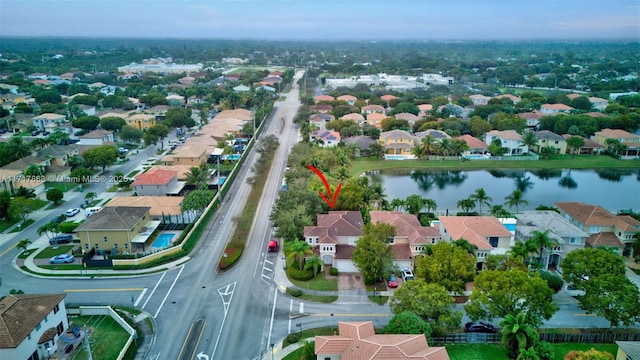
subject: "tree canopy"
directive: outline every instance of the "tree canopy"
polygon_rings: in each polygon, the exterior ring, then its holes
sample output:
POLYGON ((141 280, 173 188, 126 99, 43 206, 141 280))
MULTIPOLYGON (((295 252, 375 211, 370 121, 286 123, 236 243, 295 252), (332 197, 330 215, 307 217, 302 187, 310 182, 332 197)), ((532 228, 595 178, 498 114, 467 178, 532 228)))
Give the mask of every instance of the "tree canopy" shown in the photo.
POLYGON ((465 250, 451 243, 442 242, 435 245, 430 246, 430 254, 416 258, 416 276, 424 280, 428 283, 436 283, 443 286, 449 291, 460 292, 464 292, 466 282, 473 280, 475 273, 475 258, 465 250))
POLYGON ((357 267, 361 271, 366 283, 373 283, 377 280, 387 276, 393 271, 393 254, 387 241, 395 236, 396 230, 394 226, 383 223, 376 224, 366 224, 363 230, 363 234, 358 241, 352 255, 353 260, 357 267))

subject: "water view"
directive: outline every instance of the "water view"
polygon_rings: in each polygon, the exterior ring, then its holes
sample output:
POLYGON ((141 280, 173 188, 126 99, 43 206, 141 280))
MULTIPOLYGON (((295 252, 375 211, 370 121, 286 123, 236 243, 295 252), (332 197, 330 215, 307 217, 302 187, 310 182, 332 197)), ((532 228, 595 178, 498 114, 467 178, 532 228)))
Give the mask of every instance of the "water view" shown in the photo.
MULTIPOLYGON (((598 205, 614 213, 621 209, 633 209, 637 211, 640 207, 640 169, 569 170, 519 170, 515 169, 493 170, 437 171, 403 169, 394 169, 371 172, 367 174, 372 182, 381 184, 385 191, 388 202, 397 197, 403 199, 412 194, 416 194, 435 200, 439 210, 447 210, 455 212, 457 208, 456 203, 461 199, 467 198, 478 188, 482 187, 492 199, 491 204, 504 204, 504 199, 516 189, 523 191, 523 197, 528 203, 519 206, 519 210, 533 209, 540 205, 552 206, 554 202, 579 201, 589 204, 598 205)), ((515 208, 504 207, 514 212, 515 208)))

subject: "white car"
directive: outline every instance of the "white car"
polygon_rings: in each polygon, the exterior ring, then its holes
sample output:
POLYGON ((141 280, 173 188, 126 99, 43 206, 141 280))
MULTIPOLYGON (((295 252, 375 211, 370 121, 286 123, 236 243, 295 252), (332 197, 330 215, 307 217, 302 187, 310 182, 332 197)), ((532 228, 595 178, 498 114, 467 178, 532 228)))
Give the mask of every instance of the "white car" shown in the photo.
POLYGON ((73 209, 69 209, 65 212, 65 216, 69 217, 73 217, 74 216, 80 212, 80 209, 78 208, 71 208, 73 209))
POLYGON ((411 280, 415 279, 411 270, 407 268, 405 268, 401 270, 401 272, 403 281, 411 280))

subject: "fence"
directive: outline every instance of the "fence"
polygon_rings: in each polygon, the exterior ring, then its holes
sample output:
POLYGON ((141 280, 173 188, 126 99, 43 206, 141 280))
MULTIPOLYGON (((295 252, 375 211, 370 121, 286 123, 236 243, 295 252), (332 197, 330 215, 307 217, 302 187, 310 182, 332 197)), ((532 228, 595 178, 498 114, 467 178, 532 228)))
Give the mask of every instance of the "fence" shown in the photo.
MULTIPOLYGON (((640 333, 612 333, 608 332, 606 333, 544 333, 540 334, 540 340, 546 341, 552 343, 614 343, 617 341, 640 341, 640 333)), ((430 342, 436 344, 461 344, 472 343, 497 344, 501 343, 501 333, 450 333, 439 337, 431 337, 430 342)))

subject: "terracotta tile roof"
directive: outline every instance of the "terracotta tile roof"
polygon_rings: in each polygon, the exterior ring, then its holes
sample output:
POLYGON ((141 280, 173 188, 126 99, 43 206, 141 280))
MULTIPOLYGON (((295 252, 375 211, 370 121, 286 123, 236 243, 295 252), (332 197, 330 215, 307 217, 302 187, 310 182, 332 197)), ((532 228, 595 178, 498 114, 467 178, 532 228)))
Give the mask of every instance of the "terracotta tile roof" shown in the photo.
POLYGON ((522 136, 515 131, 513 130, 505 130, 503 131, 493 130, 488 132, 487 131, 486 135, 495 136, 498 138, 508 140, 521 141, 523 140, 522 136))
POLYGON ((90 230, 129 230, 141 221, 143 216, 150 210, 150 207, 118 206, 107 206, 102 209, 90 217, 76 229, 76 232, 90 230))
POLYGON ((464 135, 459 137, 456 139, 464 140, 471 149, 478 148, 488 148, 488 145, 479 139, 467 134, 464 135))
POLYGON ((596 205, 588 205, 581 202, 556 202, 555 205, 581 224, 592 226, 609 226, 613 224, 615 216, 608 211, 601 207, 596 205))
POLYGON ((418 107, 420 111, 429 111, 433 110, 433 105, 431 104, 419 104, 418 107))
POLYGON ((445 347, 429 347, 425 336, 421 334, 416 335, 406 334, 375 334, 372 321, 366 322, 339 322, 339 335, 329 336, 315 336, 315 353, 320 358, 324 355, 337 355, 343 360, 391 359, 450 360, 445 347))
POLYGON ((155 169, 151 169, 145 173, 139 174, 135 176, 135 181, 130 186, 145 185, 165 185, 169 183, 174 177, 177 177, 177 171, 155 169))
POLYGON ((628 215, 619 215, 615 217, 614 226, 619 229, 626 232, 640 232, 640 222, 634 218, 628 215))
POLYGON ((396 119, 409 121, 407 122, 411 123, 415 123, 419 118, 415 115, 410 113, 400 113, 394 115, 396 119))
POLYGON ((105 206, 121 206, 144 207, 150 207, 150 216, 175 215, 182 215, 181 204, 184 199, 182 196, 116 196, 109 201, 105 206))
POLYGON ((515 96, 511 94, 502 94, 495 97, 496 98, 500 99, 503 98, 507 98, 511 100, 514 104, 520 102, 521 100, 521 98, 517 96, 515 96))
POLYGON ((572 110, 573 108, 569 106, 559 103, 557 104, 545 104, 541 105, 541 108, 545 108, 550 110, 567 111, 572 110))
POLYGON ((381 127, 381 121, 387 117, 385 114, 379 113, 375 112, 377 113, 370 113, 366 115, 366 119, 368 124, 372 124, 378 127, 381 127))
POLYGON ((326 104, 316 104, 318 105, 314 105, 310 106, 310 111, 315 112, 328 112, 332 110, 333 109, 332 105, 326 104))
POLYGON ((568 94, 567 96, 568 98, 573 100, 574 99, 584 96, 583 94, 571 93, 573 94, 568 94))
POLYGON ((389 94, 385 95, 383 95, 379 98, 384 101, 388 101, 392 100, 399 99, 399 98, 393 95, 389 94))
POLYGON ((600 112, 590 112, 582 114, 585 115, 593 117, 607 117, 609 116, 605 114, 600 112))
POLYGON ((149 171, 154 170, 160 170, 173 171, 177 173, 177 179, 181 181, 186 180, 186 174, 190 172, 190 171, 193 166, 189 165, 153 165, 149 170, 149 171))
POLYGON ((336 99, 332 96, 328 95, 318 95, 314 97, 314 99, 316 102, 325 101, 333 101, 336 99))
POLYGON ((384 140, 391 139, 413 139, 413 137, 409 132, 404 130, 394 129, 394 130, 383 132, 380 135, 380 139, 384 140))
POLYGON ((597 97, 590 97, 588 98, 591 103, 602 103, 600 102, 608 103, 608 100, 606 99, 601 98, 597 97))
POLYGON ((41 295, 37 294, 9 294, 0 301, 0 349, 16 348, 54 308, 54 307, 62 302, 66 296, 65 294, 50 295, 46 294, 41 295))
POLYGON ((431 244, 431 239, 440 239, 440 236, 438 232, 435 228, 422 226, 416 217, 413 215, 395 211, 370 211, 371 222, 375 224, 379 222, 388 224, 394 226, 396 229, 396 238, 407 238, 410 245, 425 244, 431 244))
POLYGON ((587 245, 593 248, 604 247, 611 247, 624 248, 625 246, 616 236, 613 232, 602 232, 600 233, 594 234, 588 237, 586 241, 587 245))
POLYGON ((394 256, 395 261, 396 260, 409 260, 413 259, 413 257, 411 249, 410 244, 405 243, 403 244, 395 244, 391 245, 391 250, 394 256))
POLYGON ((640 135, 633 134, 623 130, 617 129, 612 129, 606 128, 608 129, 602 129, 601 131, 595 132, 595 135, 597 135, 601 136, 605 138, 626 139, 640 139, 640 135))
POLYGON ((454 241, 462 238, 466 240, 470 243, 478 246, 479 250, 489 250, 493 249, 488 240, 489 237, 511 237, 512 235, 497 218, 490 216, 441 216, 439 219, 442 227, 444 227, 454 241))
POLYGON ((540 131, 535 131, 534 133, 538 139, 565 141, 565 138, 560 135, 557 134, 548 130, 542 130, 540 131))
POLYGON ((350 95, 342 95, 337 97, 337 100, 344 101, 356 101, 357 99, 357 97, 350 95))
POLYGON ((341 244, 336 246, 336 251, 335 258, 337 259, 341 259, 348 260, 352 259, 352 255, 354 250, 355 250, 355 246, 341 244))
POLYGON ((363 122, 364 122, 364 117, 362 114, 358 113, 350 113, 341 117, 341 119, 346 120, 353 120, 357 123, 359 124, 363 122))
POLYGON ((339 236, 362 236, 363 219, 360 211, 331 211, 327 214, 318 214, 317 219, 317 226, 305 226, 304 233, 305 238, 310 237, 318 237, 320 243, 331 244, 336 244, 339 236))
POLYGON ((592 140, 584 138, 578 135, 563 134, 562 136, 566 139, 567 139, 571 137, 579 137, 583 139, 585 143, 586 144, 582 147, 585 148, 599 148, 603 149, 605 147, 604 146, 592 140))
POLYGON ((369 111, 384 113, 385 113, 385 109, 383 106, 374 104, 372 105, 367 105, 362 107, 361 110, 362 112, 369 111))
POLYGON ((542 115, 538 112, 524 112, 526 113, 520 113, 515 115, 518 117, 524 119, 539 119, 541 116, 542 115))

